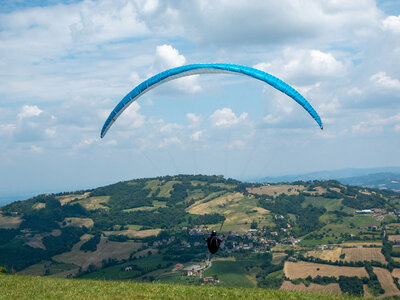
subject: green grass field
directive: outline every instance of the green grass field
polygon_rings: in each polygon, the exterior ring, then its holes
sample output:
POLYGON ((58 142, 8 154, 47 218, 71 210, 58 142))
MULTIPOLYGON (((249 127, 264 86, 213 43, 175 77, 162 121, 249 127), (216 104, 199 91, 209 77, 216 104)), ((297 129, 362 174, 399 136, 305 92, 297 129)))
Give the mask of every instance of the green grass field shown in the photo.
POLYGON ((241 262, 237 261, 212 261, 212 267, 204 272, 204 276, 213 276, 218 278, 223 286, 228 287, 239 287, 252 288, 256 285, 246 275, 246 273, 242 266, 241 262))
POLYGON ((36 277, 9 275, 0 275, 0 286, 1 288, 0 299, 214 299, 312 299, 356 299, 348 297, 339 297, 307 293, 260 289, 234 288, 206 287, 149 283, 127 282, 98 281, 78 279, 62 279, 43 277, 36 277))
MULTIPOLYGON (((136 260, 131 261, 113 266, 107 267, 97 271, 87 274, 81 276, 80 278, 86 279, 107 280, 126 280, 139 277, 141 274, 140 270, 149 271, 153 269, 162 268, 167 268, 168 263, 163 260, 161 255, 156 254, 147 257, 136 260), (139 269, 139 271, 135 268, 131 271, 124 271, 125 267, 131 266, 136 265, 139 269)), ((172 266, 169 267, 172 269, 172 266)))

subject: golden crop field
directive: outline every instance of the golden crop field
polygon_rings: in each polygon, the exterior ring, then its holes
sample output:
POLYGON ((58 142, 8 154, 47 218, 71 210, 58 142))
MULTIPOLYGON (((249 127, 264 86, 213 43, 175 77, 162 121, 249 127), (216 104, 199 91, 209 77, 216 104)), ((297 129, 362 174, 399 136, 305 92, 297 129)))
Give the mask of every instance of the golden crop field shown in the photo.
POLYGON ((23 220, 19 217, 3 216, 1 213, 0 216, 0 229, 17 229, 22 221, 23 220))
POLYGON ((371 260, 382 262, 380 263, 386 264, 386 262, 385 258, 381 252, 381 248, 368 248, 359 247, 355 248, 343 248, 342 251, 342 255, 344 252, 345 256, 344 260, 347 261, 354 261, 352 262, 361 261, 373 261, 371 260))
POLYGON ((318 258, 325 260, 337 261, 340 260, 340 256, 342 253, 342 248, 338 247, 336 248, 331 250, 315 251, 309 251, 305 254, 308 256, 310 256, 318 258))
POLYGON ((72 217, 68 218, 65 218, 64 221, 67 224, 64 226, 71 226, 80 227, 84 226, 87 228, 92 228, 94 224, 93 220, 90 218, 83 218, 72 217))
POLYGON ((382 246, 382 242, 360 242, 356 241, 354 242, 345 242, 340 245, 343 247, 354 247, 371 246, 371 245, 378 246, 382 246))
POLYGON ((400 268, 396 268, 392 270, 392 276, 400 279, 400 268))
POLYGON ((46 207, 46 203, 37 202, 39 203, 35 203, 33 206, 33 210, 34 209, 38 210, 46 207))
POLYGON ((393 281, 393 279, 391 273, 386 269, 381 268, 377 267, 373 267, 373 272, 377 275, 378 279, 381 284, 382 288, 385 290, 385 294, 381 296, 384 297, 388 297, 397 295, 400 296, 400 292, 397 288, 393 281))
POLYGON ((45 250, 47 250, 42 241, 43 237, 43 236, 39 234, 35 234, 33 237, 29 238, 29 240, 24 244, 34 248, 39 248, 45 250))
POLYGON ((104 237, 101 238, 100 242, 97 246, 97 250, 94 252, 88 251, 86 252, 79 250, 81 245, 87 240, 89 235, 86 235, 81 241, 74 245, 71 251, 58 255, 54 256, 53 259, 58 262, 72 263, 82 267, 84 270, 91 264, 98 266, 101 266, 103 260, 107 260, 108 258, 120 260, 129 258, 130 254, 138 249, 141 245, 141 243, 123 242, 113 242, 104 237))
POLYGON ((298 190, 299 191, 300 191, 304 190, 304 186, 300 185, 265 185, 267 186, 263 186, 254 188, 247 188, 248 192, 255 194, 263 195, 276 196, 283 193, 291 195, 299 194, 298 190))
POLYGON ((111 196, 98 196, 96 197, 92 197, 86 198, 82 200, 77 201, 76 203, 78 203, 84 207, 85 209, 90 210, 102 209, 107 210, 110 208, 108 207, 103 205, 102 203, 107 203, 110 197, 111 196))
POLYGON ((393 241, 400 240, 400 235, 389 235, 388 239, 390 240, 388 241, 393 241))
POLYGON ((90 192, 87 192, 83 194, 74 194, 59 196, 55 197, 60 201, 61 205, 64 205, 72 201, 73 200, 78 199, 82 199, 87 198, 90 194, 90 192))
POLYGON ((203 215, 203 214, 215 212, 215 209, 219 209, 222 205, 232 204, 238 202, 244 198, 243 194, 239 193, 228 193, 230 194, 225 194, 221 196, 206 202, 203 202, 205 199, 203 201, 199 201, 195 203, 192 205, 187 209, 189 213, 203 215))
POLYGON ((364 247, 344 248, 338 247, 332 250, 314 251, 308 251, 305 255, 319 258, 325 260, 338 261, 340 260, 350 262, 365 261, 372 261, 370 260, 378 261, 386 265, 386 260, 381 252, 381 248, 362 248, 364 247), (345 253, 345 257, 341 260, 340 256, 345 253))
POLYGON ((296 285, 292 283, 289 281, 284 281, 280 289, 281 290, 307 292, 324 294, 335 295, 341 295, 342 293, 340 287, 338 283, 333 283, 326 285, 322 285, 311 283, 308 287, 303 284, 303 283, 296 285))
POLYGON ((162 230, 160 229, 153 229, 141 230, 137 230, 127 229, 129 230, 111 231, 104 231, 104 234, 107 235, 124 235, 130 238, 143 238, 152 236, 156 236, 162 230))
POLYGON ((340 276, 347 276, 369 277, 364 267, 355 267, 337 266, 299 261, 298 263, 290 262, 285 262, 284 269, 285 276, 291 279, 301 278, 305 278, 310 275, 312 277, 316 277, 317 275, 324 276, 334 277, 338 278, 340 276))
POLYGON ((314 191, 307 191, 305 192, 311 195, 319 195, 323 194, 327 192, 327 189, 323 188, 324 187, 317 186, 314 191))

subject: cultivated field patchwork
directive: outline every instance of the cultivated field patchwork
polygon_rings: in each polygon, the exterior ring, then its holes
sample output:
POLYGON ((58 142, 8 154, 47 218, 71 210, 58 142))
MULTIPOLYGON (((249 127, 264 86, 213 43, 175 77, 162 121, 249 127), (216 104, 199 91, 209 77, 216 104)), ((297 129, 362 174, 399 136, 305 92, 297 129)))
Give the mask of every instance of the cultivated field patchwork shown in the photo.
POLYGON ((368 277, 368 273, 366 271, 364 267, 357 267, 337 266, 299 261, 300 262, 285 262, 284 269, 285 276, 290 279, 303 278, 310 276, 314 278, 319 275, 322 276, 334 277, 339 278, 339 276, 345 276, 352 277, 350 276, 364 277, 368 277))

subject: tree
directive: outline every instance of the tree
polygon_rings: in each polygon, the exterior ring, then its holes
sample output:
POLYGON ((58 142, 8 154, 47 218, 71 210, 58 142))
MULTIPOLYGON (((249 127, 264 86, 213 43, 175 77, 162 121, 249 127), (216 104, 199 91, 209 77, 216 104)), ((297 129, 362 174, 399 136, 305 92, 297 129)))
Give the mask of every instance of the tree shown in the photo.
POLYGON ((257 229, 258 227, 258 223, 254 220, 253 220, 250 227, 252 229, 257 229))

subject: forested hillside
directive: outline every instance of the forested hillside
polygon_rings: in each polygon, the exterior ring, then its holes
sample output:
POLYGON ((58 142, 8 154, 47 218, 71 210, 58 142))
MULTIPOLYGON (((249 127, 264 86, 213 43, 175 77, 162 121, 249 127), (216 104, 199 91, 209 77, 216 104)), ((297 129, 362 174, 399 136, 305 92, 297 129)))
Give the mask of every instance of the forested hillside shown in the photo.
POLYGON ((228 286, 281 288, 290 290, 326 292, 333 294, 347 293, 355 295, 399 295, 397 278, 400 278, 400 249, 396 246, 400 238, 398 212, 400 201, 400 193, 342 185, 336 181, 315 181, 273 184, 250 184, 218 176, 180 175, 127 181, 91 190, 42 195, 1 207, 0 222, 0 266, 4 266, 11 272, 32 275, 120 280, 156 281, 189 284, 206 284, 228 286), (224 243, 219 252, 209 260, 204 238, 212 228, 224 233, 224 243))

